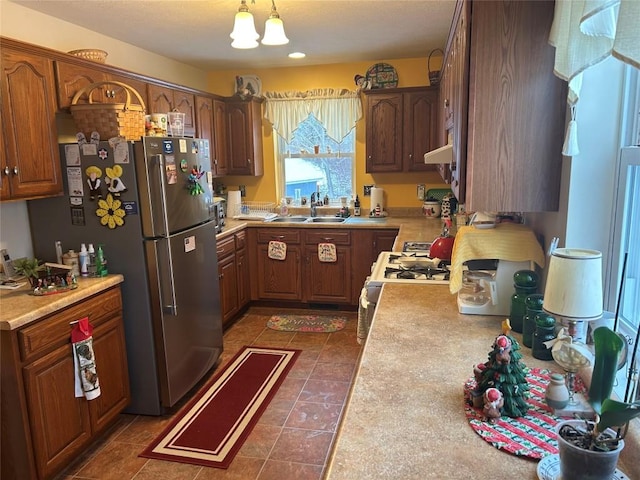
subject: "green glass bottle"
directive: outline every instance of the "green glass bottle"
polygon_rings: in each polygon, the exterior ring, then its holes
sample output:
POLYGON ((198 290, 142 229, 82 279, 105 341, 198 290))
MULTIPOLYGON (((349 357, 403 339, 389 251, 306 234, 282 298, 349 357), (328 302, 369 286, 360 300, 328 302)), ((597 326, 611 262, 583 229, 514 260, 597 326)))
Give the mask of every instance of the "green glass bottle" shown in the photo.
POLYGON ((511 327, 514 332, 523 333, 523 318, 526 313, 526 306, 525 301, 527 296, 537 292, 538 276, 536 272, 531 270, 520 270, 514 273, 514 284, 515 292, 511 298, 511 307, 509 316, 511 327))
POLYGON ((544 312, 540 312, 535 317, 535 330, 533 338, 532 355, 534 358, 542 360, 553 360, 551 349, 546 347, 544 343, 553 339, 556 337, 555 328, 555 318, 544 312))
POLYGON ((535 317, 538 313, 542 313, 543 295, 538 293, 528 295, 525 299, 525 305, 526 311, 523 317, 522 344, 530 349, 533 344, 533 336, 535 329, 535 317))

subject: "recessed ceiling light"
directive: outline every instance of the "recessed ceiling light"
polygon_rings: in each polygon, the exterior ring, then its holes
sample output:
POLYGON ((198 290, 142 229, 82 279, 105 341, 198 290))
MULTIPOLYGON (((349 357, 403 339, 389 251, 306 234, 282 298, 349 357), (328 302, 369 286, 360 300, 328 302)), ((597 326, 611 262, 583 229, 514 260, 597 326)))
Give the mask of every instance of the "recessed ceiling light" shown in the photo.
POLYGON ((293 53, 288 54, 289 58, 296 59, 300 59, 305 57, 306 55, 305 53, 299 52, 293 52, 293 53))

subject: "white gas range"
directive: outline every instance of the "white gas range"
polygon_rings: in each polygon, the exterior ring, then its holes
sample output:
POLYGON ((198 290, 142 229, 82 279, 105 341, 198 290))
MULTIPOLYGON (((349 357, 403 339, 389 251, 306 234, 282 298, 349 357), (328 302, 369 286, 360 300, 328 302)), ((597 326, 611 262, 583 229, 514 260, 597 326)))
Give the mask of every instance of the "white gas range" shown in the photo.
POLYGON ((372 272, 370 277, 369 282, 380 283, 411 283, 434 284, 449 284, 449 263, 431 259, 428 251, 405 251, 403 252, 381 252, 372 268, 372 272))
POLYGON ((372 303, 377 303, 381 287, 385 283, 449 284, 449 262, 439 262, 429 258, 429 250, 407 250, 400 252, 381 252, 372 267, 372 271, 365 285, 368 301, 372 303))
POLYGON ((358 341, 363 342, 366 337, 381 290, 384 283, 449 284, 449 262, 443 262, 429 258, 429 243, 419 242, 406 242, 402 252, 381 252, 372 267, 371 274, 366 280, 361 293, 358 327, 358 341))

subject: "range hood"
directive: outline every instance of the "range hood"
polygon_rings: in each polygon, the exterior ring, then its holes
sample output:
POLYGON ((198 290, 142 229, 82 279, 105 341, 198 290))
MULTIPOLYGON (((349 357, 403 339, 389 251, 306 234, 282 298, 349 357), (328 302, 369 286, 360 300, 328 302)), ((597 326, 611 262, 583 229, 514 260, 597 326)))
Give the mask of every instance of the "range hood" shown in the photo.
POLYGON ((424 164, 451 164, 453 156, 452 148, 452 144, 449 144, 431 151, 424 154, 424 164))

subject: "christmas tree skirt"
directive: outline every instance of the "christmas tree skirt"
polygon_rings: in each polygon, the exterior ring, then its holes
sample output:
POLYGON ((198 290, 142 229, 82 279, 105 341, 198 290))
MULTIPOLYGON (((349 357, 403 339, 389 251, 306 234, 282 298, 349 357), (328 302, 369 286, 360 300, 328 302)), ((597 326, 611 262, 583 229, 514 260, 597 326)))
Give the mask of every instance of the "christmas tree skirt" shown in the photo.
POLYGON ((560 420, 545 402, 545 391, 550 379, 551 372, 545 369, 533 368, 527 371, 526 378, 529 389, 527 400, 530 409, 524 417, 514 418, 502 416, 493 423, 488 422, 483 415, 482 408, 474 408, 471 404, 471 392, 477 388, 475 377, 470 378, 464 385, 465 407, 465 414, 471 426, 483 439, 497 448, 519 456, 524 456, 535 459, 540 459, 549 455, 554 455, 558 453, 558 447, 554 427, 560 420))

